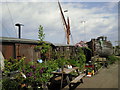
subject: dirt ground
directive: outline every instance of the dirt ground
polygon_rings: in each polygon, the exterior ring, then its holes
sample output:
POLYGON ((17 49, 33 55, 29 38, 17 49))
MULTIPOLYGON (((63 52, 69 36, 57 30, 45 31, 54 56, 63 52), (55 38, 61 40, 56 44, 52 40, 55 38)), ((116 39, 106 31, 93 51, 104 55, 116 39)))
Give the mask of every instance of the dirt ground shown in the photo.
POLYGON ((107 67, 109 68, 103 68, 99 70, 99 72, 95 75, 89 78, 90 77, 85 77, 83 78, 84 82, 83 84, 81 83, 77 83, 79 84, 75 87, 72 88, 79 90, 77 89, 80 88, 118 88, 118 63, 116 63, 114 64, 107 67))

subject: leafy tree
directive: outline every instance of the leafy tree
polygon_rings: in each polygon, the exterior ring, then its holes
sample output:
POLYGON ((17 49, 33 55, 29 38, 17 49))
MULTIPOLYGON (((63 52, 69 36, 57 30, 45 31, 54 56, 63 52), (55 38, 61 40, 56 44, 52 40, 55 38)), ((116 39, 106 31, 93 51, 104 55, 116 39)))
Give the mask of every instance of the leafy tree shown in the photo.
POLYGON ((41 56, 43 57, 40 57, 44 60, 46 60, 47 55, 46 57, 47 52, 50 50, 50 44, 45 42, 46 41, 43 41, 45 37, 45 35, 44 30, 42 25, 40 25, 39 28, 38 34, 39 42, 38 43, 39 45, 34 48, 36 51, 40 51, 41 52, 41 56))
POLYGON ((43 27, 44 26, 40 25, 39 28, 38 34, 39 33, 38 37, 40 41, 43 41, 45 37, 45 32, 44 34, 43 30, 44 32, 43 27))

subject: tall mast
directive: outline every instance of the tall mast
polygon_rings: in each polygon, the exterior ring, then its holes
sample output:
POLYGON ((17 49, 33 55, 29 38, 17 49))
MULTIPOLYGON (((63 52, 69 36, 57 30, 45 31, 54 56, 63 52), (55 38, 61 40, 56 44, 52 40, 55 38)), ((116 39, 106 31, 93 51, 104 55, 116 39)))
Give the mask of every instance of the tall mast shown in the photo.
POLYGON ((70 34, 70 28, 69 17, 67 17, 67 24, 68 22, 67 29, 67 44, 70 44, 70 36, 71 32, 70 34))
POLYGON ((67 17, 67 23, 66 21, 62 10, 59 0, 58 2, 59 8, 60 10, 63 23, 66 34, 67 42, 67 44, 70 44, 70 28, 69 17, 67 17))

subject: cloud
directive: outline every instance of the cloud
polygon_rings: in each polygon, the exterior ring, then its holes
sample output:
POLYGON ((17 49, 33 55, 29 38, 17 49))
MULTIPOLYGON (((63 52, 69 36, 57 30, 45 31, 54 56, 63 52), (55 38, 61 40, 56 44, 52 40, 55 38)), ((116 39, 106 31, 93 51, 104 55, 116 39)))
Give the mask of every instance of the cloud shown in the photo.
MULTIPOLYGON (((119 0, 59 0, 60 2, 119 2, 119 0)), ((9 2, 57 2, 58 0, 7 0, 9 2)), ((1 0, 3 1, 1 2, 6 2, 6 0, 1 0)))
MULTIPOLYGON (((12 24, 11 17, 9 11, 10 10, 13 20, 14 23, 19 23, 17 22, 24 24, 24 25, 22 28, 22 38, 34 39, 38 39, 38 29, 39 25, 41 25, 45 28, 44 29, 46 36, 45 40, 54 43, 63 43, 65 40, 65 34, 61 18, 59 9, 57 3, 57 2, 34 2, 27 2, 21 3, 15 2, 13 3, 8 3, 8 7, 5 2, 2 5, 2 11, 3 9, 2 16, 2 24, 3 24, 5 28, 3 28, 3 36, 17 37, 16 36, 16 34, 17 28, 12 24), (10 34, 9 36, 7 33, 7 32, 10 34), (14 26, 15 27, 15 31, 14 28, 14 26)), ((115 36, 113 39, 111 34, 117 34, 117 16, 117 11, 115 12, 113 12, 116 5, 117 4, 108 3, 102 4, 104 3, 98 3, 101 8, 98 8, 100 7, 93 5, 95 6, 91 8, 89 4, 92 4, 90 3, 71 3, 73 2, 67 3, 69 2, 65 3, 62 2, 61 4, 63 8, 63 10, 68 10, 68 13, 65 13, 65 17, 69 16, 70 19, 71 31, 73 38, 75 44, 81 40, 85 40, 89 41, 92 38, 96 38, 97 36, 106 35, 113 41, 117 39, 115 36), (80 22, 82 21, 86 21, 84 24, 80 22), (106 5, 112 5, 107 7, 106 5), (115 31, 114 33, 112 32, 115 31)))

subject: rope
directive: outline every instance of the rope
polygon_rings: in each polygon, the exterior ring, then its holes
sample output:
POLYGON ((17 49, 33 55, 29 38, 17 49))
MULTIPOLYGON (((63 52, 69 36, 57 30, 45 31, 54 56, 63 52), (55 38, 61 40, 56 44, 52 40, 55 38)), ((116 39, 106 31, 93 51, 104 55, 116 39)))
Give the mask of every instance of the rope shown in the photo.
POLYGON ((65 38, 64 36, 63 44, 67 43, 66 42, 66 32, 65 34, 65 38))
POLYGON ((73 45, 75 44, 73 38, 72 34, 70 35, 71 37, 71 41, 73 45))
POLYGON ((10 34, 6 28, 5 27, 3 23, 2 22, 2 26, 5 30, 9 36, 13 36, 11 35, 10 34))
POLYGON ((13 28, 15 30, 16 38, 17 36, 17 31, 14 26, 14 23, 11 12, 10 11, 7 1, 8 0, 6 0, 6 4, 8 9, 9 15, 10 15, 13 28))

